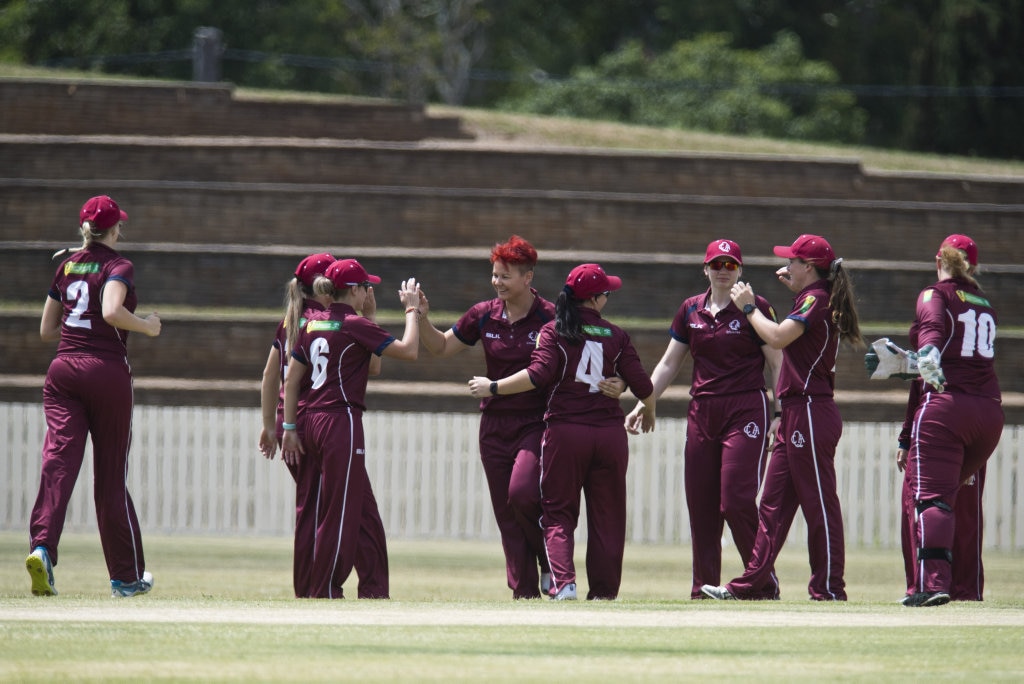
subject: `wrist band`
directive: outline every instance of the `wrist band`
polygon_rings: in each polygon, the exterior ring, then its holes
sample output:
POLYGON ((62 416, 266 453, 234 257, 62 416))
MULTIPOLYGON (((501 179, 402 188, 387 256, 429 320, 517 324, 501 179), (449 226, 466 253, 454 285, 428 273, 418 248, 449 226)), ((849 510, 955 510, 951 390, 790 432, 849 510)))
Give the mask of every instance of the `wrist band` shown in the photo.
POLYGON ((498 393, 498 382, 493 380, 490 384, 490 391, 491 395, 497 395, 498 393))
POLYGON ((288 431, 292 431, 296 430, 296 425, 295 423, 291 423, 283 422, 282 425, 283 430, 288 431))
POLYGON ((776 411, 775 410, 774 417, 776 418, 780 418, 782 414, 782 411, 780 410, 776 411))

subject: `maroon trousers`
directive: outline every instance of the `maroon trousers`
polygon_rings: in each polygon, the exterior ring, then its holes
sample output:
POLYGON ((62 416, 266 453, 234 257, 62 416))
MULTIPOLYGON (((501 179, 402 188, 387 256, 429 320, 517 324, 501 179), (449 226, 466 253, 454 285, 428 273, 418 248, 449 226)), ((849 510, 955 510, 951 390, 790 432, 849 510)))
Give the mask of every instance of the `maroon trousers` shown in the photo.
POLYGON ((507 583, 515 599, 540 598, 539 572, 548 572, 548 564, 544 549, 543 535, 540 523, 540 452, 544 423, 534 414, 484 414, 480 417, 479 444, 482 465, 486 476, 494 515, 499 531, 506 562, 507 583))
MULTIPOLYGON (((952 600, 963 601, 982 601, 984 592, 984 571, 982 553, 984 522, 982 504, 986 469, 984 465, 969 482, 960 487, 953 510, 955 518, 955 533, 952 550, 952 580, 949 594, 952 600)), ((910 480, 905 477, 902 493, 901 539, 908 595, 915 593, 914 577, 917 560, 917 550, 914 540, 915 503, 910 480)))
POLYGON ((365 444, 360 410, 351 408, 344 412, 305 412, 303 416, 305 433, 300 479, 309 483, 309 491, 315 491, 315 523, 312 539, 296 539, 296 558, 309 568, 307 598, 344 598, 342 586, 355 566, 359 577, 358 594, 359 598, 389 598, 389 573, 385 533, 365 467, 365 444))
POLYGON ((83 462, 87 435, 92 437, 94 463, 94 499, 100 538, 110 579, 125 582, 140 580, 146 567, 137 515, 127 487, 127 464, 132 434, 133 393, 131 373, 126 361, 74 355, 60 355, 52 361, 43 387, 43 404, 47 428, 42 454, 40 486, 30 519, 30 548, 45 546, 55 566, 59 557, 58 548, 70 499, 83 462))
POLYGON ((586 496, 588 531, 586 564, 589 587, 587 599, 616 599, 620 587, 626 530, 626 474, 628 463, 628 442, 623 425, 599 427, 567 423, 550 424, 544 434, 541 461, 541 502, 545 544, 552 575, 552 596, 566 585, 577 581, 574 560, 574 533, 579 521, 581 490, 586 496))
POLYGON ((940 393, 926 392, 922 397, 913 419, 906 474, 916 510, 912 542, 918 550, 913 585, 917 592, 951 592, 953 567, 944 555, 952 554, 955 543, 955 511, 962 482, 978 472, 997 447, 1002 432, 1004 417, 1000 404, 996 400, 950 391, 940 393))
POLYGON ((705 598, 700 589, 703 584, 717 585, 721 584, 722 538, 724 524, 728 523, 732 537, 744 566, 749 563, 758 527, 757 494, 765 471, 769 406, 766 392, 762 390, 718 396, 693 397, 688 410, 684 476, 686 500, 690 523, 693 571, 692 575, 691 598, 705 598))
POLYGON ((802 510, 808 531, 808 548, 811 572, 808 588, 810 598, 817 600, 846 600, 844 573, 845 555, 843 524, 837 489, 834 457, 842 429, 842 420, 833 400, 827 397, 794 397, 784 399, 779 438, 774 447, 767 471, 759 511, 759 528, 751 559, 742 575, 725 585, 732 594, 740 598, 762 598, 772 587, 779 588, 773 569, 798 508, 802 510))

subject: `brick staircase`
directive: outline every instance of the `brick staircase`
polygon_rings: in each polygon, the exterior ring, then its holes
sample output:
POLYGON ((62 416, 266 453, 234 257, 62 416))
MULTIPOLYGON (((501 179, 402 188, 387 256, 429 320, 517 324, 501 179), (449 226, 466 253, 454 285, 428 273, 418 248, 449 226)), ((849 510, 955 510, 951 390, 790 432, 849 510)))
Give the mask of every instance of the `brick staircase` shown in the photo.
MULTIPOLYGON (((1024 246, 1024 179, 867 172, 857 160, 728 155, 693 155, 584 150, 506 150, 457 139, 395 131, 390 141, 297 134, 285 109, 261 115, 266 130, 233 134, 198 126, 194 136, 141 125, 157 116, 145 108, 138 90, 165 109, 169 94, 152 85, 129 85, 122 101, 115 85, 104 91, 117 110, 135 110, 136 118, 99 137, 94 129, 70 133, 40 115, 37 131, 13 114, 5 96, 0 127, 0 247, 1 342, 8 353, 0 378, 0 393, 9 400, 35 401, 54 347, 38 342, 39 305, 53 273, 52 251, 77 243, 75 212, 85 197, 111 193, 132 216, 123 252, 135 262, 142 310, 162 310, 165 331, 157 340, 134 336, 131 353, 139 403, 256 406, 259 380, 287 279, 297 260, 315 250, 356 257, 385 280, 378 289, 382 324, 398 333, 402 324, 393 291, 400 279, 415 275, 430 295, 436 324, 451 324, 469 305, 490 295, 488 257, 490 246, 516 231, 534 242, 542 253, 535 284, 552 299, 568 269, 582 261, 598 261, 625 279, 625 288, 606 312, 630 331, 649 370, 666 346, 668 323, 682 298, 705 287, 699 263, 708 240, 730 236, 745 248, 745 278, 784 312, 792 296, 772 276, 779 263, 770 248, 807 231, 826 235, 854 273, 862 319, 870 323, 869 338, 886 335, 905 340, 916 292, 934 278, 929 252, 950 232, 970 233, 981 245, 985 285, 1000 314, 999 367, 1010 423, 1024 420, 1024 246)), ((464 380, 484 368, 477 349, 451 360, 434 360, 424 351, 416 364, 386 363, 384 377, 371 383, 370 406, 380 410, 474 411, 464 380)), ((897 383, 867 383, 859 353, 844 349, 837 372, 840 405, 847 420, 900 420, 906 390, 897 383)), ((676 384, 663 401, 665 415, 683 415, 686 385, 676 384)), ((50 98, 76 97, 93 85, 64 86, 45 90, 50 98)), ((184 98, 215 97, 203 89, 184 98)))

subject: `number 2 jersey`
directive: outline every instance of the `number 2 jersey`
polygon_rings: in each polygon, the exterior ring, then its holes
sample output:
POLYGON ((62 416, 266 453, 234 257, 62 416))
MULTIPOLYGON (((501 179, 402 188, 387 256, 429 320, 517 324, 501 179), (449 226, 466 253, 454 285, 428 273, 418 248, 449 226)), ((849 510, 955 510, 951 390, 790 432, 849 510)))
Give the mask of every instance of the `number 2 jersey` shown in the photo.
POLYGON ((305 380, 309 381, 305 411, 336 411, 351 406, 365 411, 365 398, 371 354, 381 355, 384 349, 394 341, 395 337, 373 322, 361 316, 348 304, 334 302, 327 310, 327 316, 323 319, 306 320, 291 355, 308 367, 308 378, 303 379, 303 392, 306 386, 305 380))
POLYGON ((619 400, 608 397, 599 391, 598 382, 607 377, 620 376, 636 397, 645 398, 653 394, 653 385, 628 335, 620 328, 604 320, 596 310, 580 307, 579 313, 583 323, 584 341, 580 344, 573 345, 555 332, 555 321, 548 322, 542 328, 527 371, 533 384, 547 395, 545 419, 548 423, 565 422, 596 426, 623 424, 624 414, 619 400))
MULTIPOLYGON (((922 291, 918 297, 915 320, 910 330, 910 342, 915 350, 930 344, 940 350, 942 367, 946 380, 946 389, 973 395, 1002 399, 994 365, 994 343, 997 327, 996 313, 985 295, 974 285, 965 279, 954 278, 940 281, 922 291)), ((926 386, 924 391, 930 391, 932 387, 926 386)))
POLYGON ((86 354, 107 358, 126 359, 128 331, 113 327, 104 320, 102 310, 102 291, 107 282, 113 280, 122 282, 128 290, 123 305, 129 312, 134 312, 138 303, 134 286, 134 268, 132 263, 110 247, 100 243, 92 243, 86 248, 75 253, 60 265, 52 282, 48 295, 63 305, 63 322, 57 354, 86 354))

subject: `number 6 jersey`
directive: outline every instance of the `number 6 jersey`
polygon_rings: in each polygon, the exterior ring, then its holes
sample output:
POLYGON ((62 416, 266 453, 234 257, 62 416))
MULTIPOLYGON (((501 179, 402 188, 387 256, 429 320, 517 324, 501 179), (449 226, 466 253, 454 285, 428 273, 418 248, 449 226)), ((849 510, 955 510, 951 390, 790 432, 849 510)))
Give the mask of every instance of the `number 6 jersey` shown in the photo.
POLYGON ((967 280, 954 278, 940 281, 922 291, 918 298, 916 310, 916 319, 910 330, 910 340, 915 350, 931 343, 940 350, 942 368, 946 378, 947 389, 973 395, 1000 398, 1000 390, 994 367, 994 343, 997 327, 997 316, 987 297, 974 285, 967 280))

